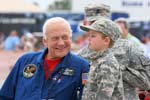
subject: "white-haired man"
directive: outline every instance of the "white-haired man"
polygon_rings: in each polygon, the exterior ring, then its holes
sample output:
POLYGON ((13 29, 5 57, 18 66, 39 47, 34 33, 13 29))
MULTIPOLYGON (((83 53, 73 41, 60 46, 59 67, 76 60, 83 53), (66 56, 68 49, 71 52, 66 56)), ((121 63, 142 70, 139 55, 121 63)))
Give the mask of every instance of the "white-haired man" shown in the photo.
POLYGON ((71 40, 72 32, 70 25, 65 19, 58 17, 53 17, 55 18, 48 19, 45 23, 43 27, 43 41, 46 47, 47 47, 45 50, 33 53, 30 53, 26 54, 19 58, 11 72, 7 78, 5 82, 0 91, 0 100, 80 100, 81 98, 82 91, 83 87, 82 82, 83 79, 86 79, 86 76, 89 70, 89 63, 83 59, 75 55, 70 52, 71 44, 72 38, 71 40))

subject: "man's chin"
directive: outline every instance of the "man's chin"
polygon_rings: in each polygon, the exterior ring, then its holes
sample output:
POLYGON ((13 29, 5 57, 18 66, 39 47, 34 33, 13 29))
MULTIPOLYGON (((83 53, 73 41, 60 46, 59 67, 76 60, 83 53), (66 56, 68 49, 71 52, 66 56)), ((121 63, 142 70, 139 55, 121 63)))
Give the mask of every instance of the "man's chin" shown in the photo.
POLYGON ((60 57, 63 57, 67 55, 68 52, 60 52, 56 54, 60 57))

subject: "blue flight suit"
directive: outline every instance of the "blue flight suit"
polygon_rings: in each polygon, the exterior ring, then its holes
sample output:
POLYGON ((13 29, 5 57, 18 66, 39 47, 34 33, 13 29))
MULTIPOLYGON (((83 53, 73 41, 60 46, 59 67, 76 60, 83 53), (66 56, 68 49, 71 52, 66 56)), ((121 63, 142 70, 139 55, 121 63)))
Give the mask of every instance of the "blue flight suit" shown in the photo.
POLYGON ((31 53, 26 54, 21 57, 20 57, 10 73, 0 91, 0 100, 81 100, 82 90, 83 92, 82 78, 82 74, 84 73, 88 73, 89 71, 89 63, 83 59, 69 52, 63 59, 55 68, 53 73, 49 72, 49 76, 50 75, 48 80, 45 79, 45 75, 43 66, 44 62, 44 56, 48 51, 48 49, 39 52, 31 53), (26 73, 25 69, 29 68, 30 65, 33 65, 36 70, 34 68, 34 72, 32 76, 28 76, 24 73, 26 73))

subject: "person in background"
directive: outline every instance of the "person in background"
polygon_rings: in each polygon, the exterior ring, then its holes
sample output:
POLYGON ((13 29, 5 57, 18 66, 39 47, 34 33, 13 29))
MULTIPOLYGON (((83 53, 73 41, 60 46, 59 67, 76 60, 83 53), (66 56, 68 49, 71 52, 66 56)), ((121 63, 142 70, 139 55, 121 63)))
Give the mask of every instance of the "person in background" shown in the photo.
MULTIPOLYGON (((150 59, 150 35, 149 32, 146 36, 145 34, 145 44, 144 42, 145 54, 144 53, 145 57, 147 57, 147 59, 150 59)), ((140 100, 150 100, 150 90, 146 91, 139 91, 139 96, 140 100)), ((149 70, 148 68, 147 70, 149 70)), ((149 66, 148 65, 148 67, 149 67, 149 66)))
POLYGON ((93 52, 88 54, 87 55, 91 62, 91 67, 88 80, 83 93, 83 97, 82 100, 124 100, 123 86, 122 75, 121 69, 117 60, 114 56, 109 49, 113 46, 115 42, 119 37, 120 32, 119 29, 115 23, 108 19, 101 18, 101 19, 96 21, 92 24, 89 26, 81 26, 81 30, 82 29, 88 32, 89 36, 89 41, 88 48, 89 48, 94 51, 93 52))
POLYGON ((25 33, 25 34, 21 36, 20 41, 21 39, 21 42, 19 46, 20 49, 25 52, 29 52, 34 51, 34 46, 36 38, 32 35, 34 34, 27 32, 29 33, 25 33))
POLYGON ((25 54, 19 58, 3 85, 0 91, 0 100, 63 100, 81 100, 82 93, 83 89, 83 85, 82 80, 86 80, 86 76, 89 71, 89 63, 85 60, 71 53, 70 51, 72 39, 72 32, 70 24, 64 19, 60 17, 49 18, 44 24, 43 29, 43 40, 44 44, 47 48, 43 50, 38 52, 33 52, 25 54))
POLYGON ((43 39, 42 33, 40 32, 34 32, 33 34, 35 38, 34 49, 34 51, 39 51, 45 48, 42 41, 43 39))
POLYGON ((12 30, 9 35, 4 42, 4 50, 9 51, 18 51, 19 50, 20 40, 18 34, 16 30, 12 30))
POLYGON ((145 36, 145 41, 144 46, 145 50, 144 48, 145 51, 145 54, 144 54, 149 60, 150 58, 150 33, 149 33, 145 36))
POLYGON ((91 25, 94 21, 95 23, 95 20, 102 18, 106 18, 110 19, 110 6, 100 3, 95 4, 94 2, 93 4, 89 4, 85 6, 84 11, 85 9, 85 18, 86 18, 83 23, 83 25, 91 25))
POLYGON ((33 34, 31 33, 26 33, 25 36, 26 41, 25 46, 25 51, 34 51, 35 38, 33 34))
MULTIPOLYGON (((149 77, 147 77, 145 67, 150 65, 149 61, 143 56, 144 53, 142 49, 134 45, 130 42, 127 40, 119 38, 115 43, 113 47, 111 48, 111 52, 114 54, 118 61, 120 65, 123 75, 123 82, 124 90, 125 100, 139 100, 139 98, 137 94, 137 88, 140 90, 149 90, 150 88, 150 84, 149 77)), ((94 4, 90 4, 85 7, 85 11, 86 19, 85 25, 89 25, 96 21, 96 20, 100 20, 103 18, 111 18, 109 17, 110 13, 110 7, 107 5, 99 3, 95 4, 94 2, 94 4)), ((85 58, 90 61, 90 60, 87 55, 90 54, 92 54, 92 50, 89 49, 87 45, 86 47, 82 48, 77 54, 80 56, 85 58)), ((121 33, 120 36, 121 38, 121 33)))
MULTIPOLYGON (((141 40, 139 40, 129 32, 129 26, 126 18, 120 17, 118 18, 114 21, 118 24, 116 25, 119 25, 120 28, 122 33, 121 36, 123 39, 126 39, 132 43, 136 46, 140 47, 138 48, 143 48, 143 45, 140 41, 141 40)), ((143 49, 143 50, 144 50, 145 49, 143 49)))
POLYGON ((72 52, 74 52, 75 53, 82 48, 87 45, 87 43, 86 38, 87 38, 86 34, 79 34, 75 33, 77 34, 73 36, 75 37, 73 44, 72 42, 72 50, 71 48, 72 52))
POLYGON ((3 49, 3 41, 4 43, 5 34, 2 32, 0 32, 0 50, 3 49))

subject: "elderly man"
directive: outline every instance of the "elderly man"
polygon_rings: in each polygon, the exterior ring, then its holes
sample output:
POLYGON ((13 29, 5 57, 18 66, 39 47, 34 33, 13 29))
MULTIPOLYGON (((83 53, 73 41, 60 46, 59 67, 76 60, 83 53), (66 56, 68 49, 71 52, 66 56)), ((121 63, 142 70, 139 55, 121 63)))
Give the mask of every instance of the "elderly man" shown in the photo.
POLYGON ((19 58, 14 67, 9 75, 0 91, 0 100, 80 100, 83 88, 82 81, 86 76, 89 70, 89 63, 83 59, 75 55, 70 52, 71 44, 71 39, 72 33, 71 28, 68 22, 64 19, 59 17, 55 17, 55 18, 48 19, 45 23, 43 27, 43 41, 47 49, 38 52, 26 54, 19 58))

